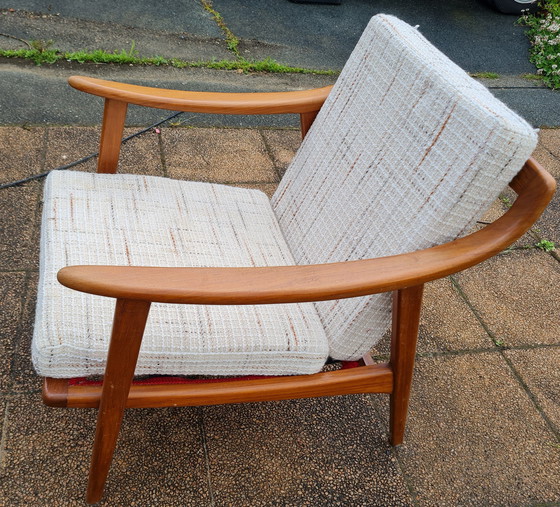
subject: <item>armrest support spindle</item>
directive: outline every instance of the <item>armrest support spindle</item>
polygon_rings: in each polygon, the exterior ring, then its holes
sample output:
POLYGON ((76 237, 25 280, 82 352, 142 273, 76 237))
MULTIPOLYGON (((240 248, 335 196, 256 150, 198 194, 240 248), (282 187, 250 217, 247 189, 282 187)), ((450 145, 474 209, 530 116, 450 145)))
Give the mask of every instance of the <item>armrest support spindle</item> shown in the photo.
POLYGON ((102 131, 101 134, 97 173, 116 173, 120 152, 128 104, 125 102, 107 98, 105 100, 102 131))

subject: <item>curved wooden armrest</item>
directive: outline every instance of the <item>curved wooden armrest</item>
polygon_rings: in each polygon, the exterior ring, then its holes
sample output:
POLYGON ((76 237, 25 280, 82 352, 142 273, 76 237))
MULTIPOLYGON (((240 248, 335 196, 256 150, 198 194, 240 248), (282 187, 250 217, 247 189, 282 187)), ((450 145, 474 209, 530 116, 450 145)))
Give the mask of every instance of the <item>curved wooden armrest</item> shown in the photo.
POLYGON ((419 251, 387 257, 330 264, 247 268, 186 268, 95 266, 73 266, 64 268, 58 272, 58 280, 67 287, 84 292, 117 298, 157 302, 199 304, 259 304, 304 302, 355 297, 415 286, 459 271, 474 265, 498 253, 525 233, 540 215, 552 197, 555 187, 555 180, 531 158, 510 184, 520 195, 505 215, 485 228, 470 235, 445 244, 419 251))
POLYGON ((190 112, 230 114, 264 114, 305 113, 318 111, 331 90, 331 86, 315 89, 299 91, 259 93, 232 93, 181 91, 140 86, 80 76, 71 76, 68 84, 77 89, 94 95, 127 103, 156 108, 190 112))
POLYGON ((258 93, 234 93, 185 91, 155 88, 135 85, 80 76, 71 76, 68 81, 71 86, 78 90, 105 98, 104 112, 97 172, 102 173, 116 173, 128 103, 148 107, 187 112, 227 114, 299 114, 302 137, 306 134, 333 86, 301 91, 258 93))

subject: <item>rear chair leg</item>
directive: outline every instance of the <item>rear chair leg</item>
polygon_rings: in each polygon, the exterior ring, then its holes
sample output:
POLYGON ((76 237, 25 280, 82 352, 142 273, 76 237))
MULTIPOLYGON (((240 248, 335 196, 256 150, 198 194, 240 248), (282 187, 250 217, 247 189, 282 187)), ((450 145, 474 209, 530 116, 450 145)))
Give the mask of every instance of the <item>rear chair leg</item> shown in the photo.
POLYGON ((95 439, 89 477, 87 496, 87 502, 91 504, 99 502, 102 496, 105 483, 111 463, 127 400, 136 365, 138 355, 150 306, 149 302, 126 300, 118 299, 116 305, 113 326, 98 415, 95 439))
POLYGON ((395 291, 393 295, 393 305, 391 347, 391 353, 390 364, 393 370, 393 389, 390 399, 390 441, 393 446, 402 444, 406 422, 411 384, 414 365, 423 289, 424 284, 395 291))

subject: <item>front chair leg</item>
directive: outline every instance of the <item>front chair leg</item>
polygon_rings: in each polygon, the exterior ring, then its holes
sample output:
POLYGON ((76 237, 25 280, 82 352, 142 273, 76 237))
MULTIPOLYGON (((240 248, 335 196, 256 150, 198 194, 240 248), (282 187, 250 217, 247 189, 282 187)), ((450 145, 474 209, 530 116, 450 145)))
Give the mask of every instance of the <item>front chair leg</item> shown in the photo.
POLYGON ((392 331, 391 340, 391 356, 390 361, 393 371, 393 389, 390 399, 390 441, 393 446, 402 444, 406 422, 416 348, 423 291, 423 284, 393 292, 393 299, 392 331))
POLYGON ((150 306, 149 302, 118 299, 116 304, 111 337, 99 408, 94 446, 90 469, 87 496, 87 503, 96 503, 101 500, 105 483, 112 459, 138 357, 143 334, 150 306))

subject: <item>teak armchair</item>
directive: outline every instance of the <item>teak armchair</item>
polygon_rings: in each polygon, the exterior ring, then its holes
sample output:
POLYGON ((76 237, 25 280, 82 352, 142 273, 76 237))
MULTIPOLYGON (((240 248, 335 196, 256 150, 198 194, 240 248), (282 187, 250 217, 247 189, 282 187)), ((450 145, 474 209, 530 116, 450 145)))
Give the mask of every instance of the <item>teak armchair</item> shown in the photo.
POLYGON ((50 175, 46 185, 42 235, 41 272, 33 353, 35 368, 44 378, 44 403, 58 407, 99 407, 87 498, 91 504, 101 499, 125 408, 204 405, 363 393, 390 394, 390 439, 393 446, 403 442, 424 283, 455 273, 495 255, 525 233, 545 208, 554 193, 555 181, 530 156, 537 139, 531 128, 430 45, 417 31, 391 16, 373 17, 334 88, 280 93, 230 94, 162 90, 81 77, 69 78, 73 88, 106 98, 97 173, 115 173, 128 104, 183 111, 235 114, 299 113, 304 141, 271 202, 257 191, 147 177, 63 172, 50 175), (494 223, 465 237, 475 221, 508 182, 518 197, 509 211, 494 223), (390 362, 374 365, 368 352, 385 330, 392 318, 390 362), (320 372, 328 356, 345 362, 341 370, 320 372), (103 373, 103 382, 73 380, 103 373), (213 375, 193 380, 175 376, 213 375), (134 376, 153 374, 155 378, 134 380, 134 376), (219 375, 242 377, 219 382, 219 375), (116 299, 110 334, 112 303, 116 299))

